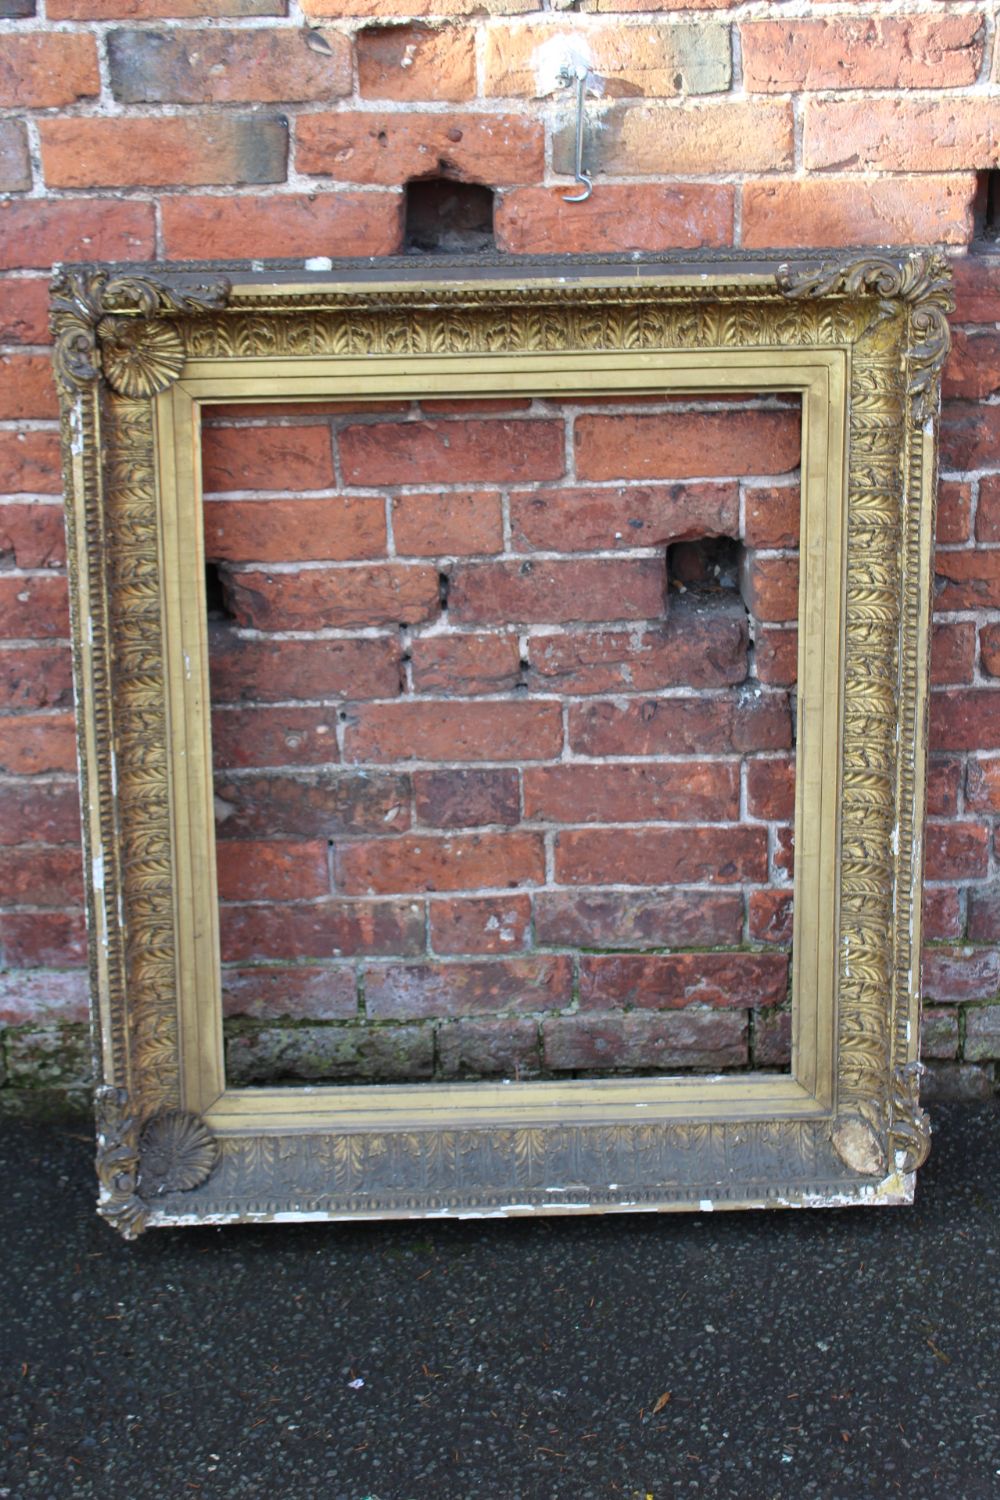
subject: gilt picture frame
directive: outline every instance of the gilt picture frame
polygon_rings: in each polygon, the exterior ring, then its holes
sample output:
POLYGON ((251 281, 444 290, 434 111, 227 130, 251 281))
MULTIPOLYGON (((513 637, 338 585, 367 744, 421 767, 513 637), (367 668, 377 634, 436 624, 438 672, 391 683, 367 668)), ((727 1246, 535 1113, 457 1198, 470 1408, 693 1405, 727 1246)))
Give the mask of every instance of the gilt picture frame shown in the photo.
POLYGON ((920 904, 937 415, 951 304, 947 262, 930 250, 860 250, 798 255, 711 254, 540 262, 486 257, 343 262, 321 271, 222 265, 78 267, 58 271, 51 299, 64 461, 97 1085, 99 1212, 129 1238, 148 1227, 245 1222, 909 1203, 930 1131, 918 1101, 920 904), (796 780, 792 1067, 789 1073, 280 1088, 227 1087, 223 1055, 198 434, 201 412, 216 403, 511 395, 791 392, 803 402, 796 780))

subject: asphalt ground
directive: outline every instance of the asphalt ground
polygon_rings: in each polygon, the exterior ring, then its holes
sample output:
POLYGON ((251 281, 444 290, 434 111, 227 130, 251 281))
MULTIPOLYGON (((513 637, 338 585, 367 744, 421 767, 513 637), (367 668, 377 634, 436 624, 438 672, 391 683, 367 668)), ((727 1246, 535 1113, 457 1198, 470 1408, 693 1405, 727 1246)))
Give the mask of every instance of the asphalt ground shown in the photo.
POLYGON ((1000 1109, 993 1105, 937 1107, 933 1149, 912 1208, 527 1220, 287 1226, 153 1231, 128 1245, 95 1216, 91 1137, 82 1125, 0 1125, 0 1202, 5 1268, 0 1354, 0 1499, 98 1497, 102 1500, 425 1500, 663 1500, 667 1497, 971 1500, 1000 1494, 1000 1109))

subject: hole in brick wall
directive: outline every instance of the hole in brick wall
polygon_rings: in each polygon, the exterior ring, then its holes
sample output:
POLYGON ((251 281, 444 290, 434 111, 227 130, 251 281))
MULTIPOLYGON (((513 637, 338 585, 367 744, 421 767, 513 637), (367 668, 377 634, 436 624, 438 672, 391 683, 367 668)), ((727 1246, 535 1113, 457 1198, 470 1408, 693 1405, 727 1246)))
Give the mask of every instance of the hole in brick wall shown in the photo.
POLYGON ((1000 238, 1000 171, 989 170, 978 173, 977 190, 975 209, 975 238, 994 240, 1000 238))
POLYGON ((708 601, 716 599, 723 603, 739 596, 740 572, 743 548, 734 538, 712 536, 677 542, 667 547, 667 585, 669 591, 708 601))
POLYGON ((406 211, 405 248, 409 251, 440 253, 466 253, 492 249, 495 243, 493 227, 494 195, 492 190, 481 185, 455 182, 442 176, 409 181, 406 185, 406 211))
POLYGON ((205 584, 207 617, 210 622, 231 621, 234 617, 228 606, 222 577, 218 564, 209 561, 205 566, 205 584))

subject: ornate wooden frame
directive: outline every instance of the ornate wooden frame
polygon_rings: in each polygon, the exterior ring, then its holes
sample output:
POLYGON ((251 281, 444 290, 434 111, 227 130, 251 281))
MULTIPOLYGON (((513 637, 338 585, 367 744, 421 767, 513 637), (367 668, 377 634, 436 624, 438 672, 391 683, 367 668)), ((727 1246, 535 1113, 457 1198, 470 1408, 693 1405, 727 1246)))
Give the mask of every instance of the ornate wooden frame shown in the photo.
POLYGON ((61 399, 96 1045, 100 1212, 129 1237, 147 1226, 238 1221, 910 1202, 930 1132, 917 1100, 918 989, 930 582, 939 376, 948 345, 949 273, 936 253, 861 251, 800 260, 742 255, 543 264, 519 261, 343 263, 322 274, 217 267, 74 268, 58 273, 53 290, 55 361, 61 399), (293 1089, 226 1089, 222 1062, 197 435, 199 406, 224 400, 334 399, 339 396, 653 391, 798 390, 803 398, 803 513, 797 773, 793 1069, 790 1075, 293 1089))

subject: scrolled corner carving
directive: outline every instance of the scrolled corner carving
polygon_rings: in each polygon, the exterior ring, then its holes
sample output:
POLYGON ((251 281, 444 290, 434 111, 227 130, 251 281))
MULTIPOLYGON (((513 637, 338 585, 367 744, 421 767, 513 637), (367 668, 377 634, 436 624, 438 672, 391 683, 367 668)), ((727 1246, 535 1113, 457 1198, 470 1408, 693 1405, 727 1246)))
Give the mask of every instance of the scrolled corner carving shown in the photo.
POLYGON ((920 1062, 910 1062, 893 1070, 892 1109, 889 1142, 897 1169, 907 1173, 917 1171, 927 1158, 930 1149, 931 1129, 928 1115, 919 1105, 918 1097, 920 1076, 924 1070, 920 1062))
POLYGON ((96 1091, 97 1139, 96 1165, 100 1187, 98 1212, 128 1239, 136 1238, 145 1228, 148 1210, 138 1191, 139 1171, 139 1124, 130 1108, 127 1090, 104 1085, 96 1091))
POLYGON ((219 1159, 218 1141, 198 1115, 183 1111, 165 1111, 152 1116, 143 1127, 139 1139, 139 1192, 146 1199, 172 1192, 189 1191, 199 1186, 209 1178, 219 1159))
POLYGON ((144 398, 167 388, 179 374, 185 358, 182 338, 168 320, 185 314, 222 310, 228 303, 232 283, 225 277, 191 287, 179 286, 161 278, 87 270, 61 272, 53 283, 51 321, 54 343, 53 363, 57 383, 68 397, 103 377, 114 391, 126 396, 144 398))
POLYGON ((127 1090, 111 1086, 98 1088, 96 1098, 98 1140, 96 1164, 100 1184, 99 1213, 128 1239, 134 1239, 146 1228, 151 1199, 173 1192, 188 1192, 205 1182, 216 1167, 221 1152, 214 1136, 197 1114, 181 1111, 166 1111, 150 1116, 142 1126, 131 1108, 127 1090))

